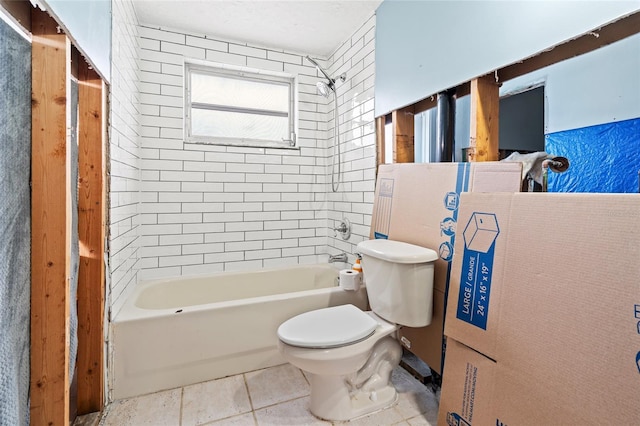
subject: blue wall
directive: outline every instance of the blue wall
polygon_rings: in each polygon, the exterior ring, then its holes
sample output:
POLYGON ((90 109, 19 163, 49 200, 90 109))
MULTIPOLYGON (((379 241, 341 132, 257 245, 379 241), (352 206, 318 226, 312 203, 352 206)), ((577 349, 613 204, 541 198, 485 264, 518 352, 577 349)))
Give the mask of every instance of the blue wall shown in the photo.
POLYGON ((41 0, 47 7, 49 12, 54 15, 66 30, 67 35, 74 41, 74 45, 78 48, 103 78, 108 82, 110 81, 111 53, 111 0, 41 0))
POLYGON ((636 1, 427 1, 385 0, 378 9, 376 15, 376 52, 375 115, 380 116, 436 93, 525 58, 640 9, 640 3, 636 1))
POLYGON ((640 117, 640 33, 583 55, 547 67, 504 83, 500 90, 501 96, 541 82, 545 87, 545 134, 551 133, 640 117))

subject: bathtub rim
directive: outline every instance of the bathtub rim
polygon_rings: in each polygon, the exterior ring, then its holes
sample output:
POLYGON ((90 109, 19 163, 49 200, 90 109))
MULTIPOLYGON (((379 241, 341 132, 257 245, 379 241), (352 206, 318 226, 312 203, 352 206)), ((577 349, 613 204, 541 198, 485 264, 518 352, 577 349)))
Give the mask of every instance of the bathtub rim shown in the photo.
POLYGON ((209 274, 200 274, 141 281, 127 298, 122 307, 111 320, 112 325, 128 321, 143 321, 151 318, 166 317, 183 313, 194 312, 226 307, 233 307, 246 304, 255 304, 262 303, 268 300, 279 300, 290 299, 294 293, 299 297, 309 296, 330 291, 344 291, 338 285, 322 288, 262 296, 238 299, 227 301, 206 303, 175 308, 153 309, 141 308, 136 305, 136 300, 144 290, 155 285, 175 281, 216 277, 233 274, 237 275, 250 273, 273 272, 295 269, 304 269, 318 267, 325 269, 334 269, 337 273, 340 269, 335 264, 320 263, 316 264, 309 264, 260 269, 248 271, 237 271, 217 272, 209 274))

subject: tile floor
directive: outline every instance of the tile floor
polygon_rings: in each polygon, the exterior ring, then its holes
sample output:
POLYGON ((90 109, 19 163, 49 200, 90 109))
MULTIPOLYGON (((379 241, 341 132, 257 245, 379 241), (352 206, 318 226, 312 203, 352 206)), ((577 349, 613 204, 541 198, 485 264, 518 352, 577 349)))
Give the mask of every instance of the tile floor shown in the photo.
POLYGON ((294 425, 402 425, 437 425, 438 396, 399 366, 393 373, 392 380, 399 393, 398 403, 387 409, 347 423, 321 421, 308 412, 309 394, 309 382, 300 369, 288 364, 142 396, 115 401, 106 408, 101 419, 93 419, 100 426, 149 426, 236 425, 243 426, 294 425))

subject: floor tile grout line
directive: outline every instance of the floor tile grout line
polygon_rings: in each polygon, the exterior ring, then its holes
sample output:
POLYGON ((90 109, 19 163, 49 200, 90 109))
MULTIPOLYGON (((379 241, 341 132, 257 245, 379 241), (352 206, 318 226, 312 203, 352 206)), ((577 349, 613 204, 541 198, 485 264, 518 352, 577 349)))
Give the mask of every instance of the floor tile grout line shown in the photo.
MULTIPOLYGON (((215 424, 219 422, 237 417, 248 414, 250 414, 255 413, 252 411, 248 411, 244 412, 225 417, 213 420, 203 423, 201 423, 195 426, 207 426, 215 424)), ((255 418, 254 421, 255 423, 255 418)))
MULTIPOLYGON (((256 407, 251 398, 252 409, 255 411, 263 410, 263 409, 276 406, 280 404, 286 403, 302 398, 306 397, 310 397, 310 385, 303 372, 298 368, 293 366, 289 363, 286 363, 271 367, 269 367, 259 370, 257 370, 242 374, 249 374, 278 368, 283 367, 288 365, 294 367, 302 376, 304 382, 308 387, 303 395, 293 396, 288 399, 282 400, 275 402, 270 403, 264 406, 256 407)), ((248 380, 245 375, 247 386, 248 389, 248 380)), ((248 391, 249 395, 251 393, 248 391)))
POLYGON ((182 426, 183 420, 184 406, 183 408, 184 402, 184 392, 185 388, 183 386, 181 389, 180 397, 180 401, 179 420, 179 425, 182 426))
MULTIPOLYGON (((200 382, 195 385, 203 385, 208 383, 217 381, 222 380, 234 378, 238 376, 242 376, 245 386, 245 390, 249 400, 250 404, 249 409, 245 411, 241 411, 227 416, 207 421, 203 423, 199 423, 194 426, 205 426, 214 424, 221 421, 248 414, 253 412, 251 405, 251 399, 248 391, 247 386, 246 380, 244 380, 244 373, 239 373, 239 374, 210 380, 208 381, 200 382)), ((194 386, 194 385, 190 385, 183 388, 183 394, 186 387, 194 386)))
POLYGON ((307 398, 310 396, 309 394, 301 396, 295 397, 291 399, 286 400, 271 404, 253 410, 254 412, 277 406, 283 404, 292 402, 300 399, 307 398))
POLYGON ((242 373, 243 381, 245 386, 245 390, 247 394, 249 400, 250 406, 252 412, 255 410, 253 402, 249 388, 246 376, 246 373, 242 373))
POLYGON ((306 375, 305 375, 303 370, 298 368, 298 369, 309 386, 311 386, 311 384, 309 380, 306 375))

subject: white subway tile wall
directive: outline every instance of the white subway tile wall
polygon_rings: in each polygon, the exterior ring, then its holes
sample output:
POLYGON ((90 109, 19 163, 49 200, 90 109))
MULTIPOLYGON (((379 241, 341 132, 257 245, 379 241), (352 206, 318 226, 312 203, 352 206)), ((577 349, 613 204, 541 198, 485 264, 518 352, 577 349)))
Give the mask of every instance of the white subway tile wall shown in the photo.
POLYGON ((142 118, 139 102, 139 89, 141 85, 138 66, 139 49, 138 22, 131 2, 112 2, 112 64, 110 88, 110 136, 109 159, 110 186, 109 203, 109 267, 110 283, 108 291, 112 316, 118 311, 137 282, 137 270, 141 267, 139 246, 141 242, 139 235, 141 222, 147 219, 141 212, 139 206, 147 200, 140 197, 141 175, 140 171, 139 122, 142 118))
POLYGON ((339 122, 338 126, 342 160, 342 183, 336 193, 332 192, 330 183, 335 121, 333 111, 334 105, 333 98, 329 104, 325 120, 327 124, 327 169, 328 183, 327 187, 328 201, 327 212, 329 221, 328 240, 328 253, 335 254, 345 251, 349 256, 349 261, 353 263, 357 243, 369 239, 369 234, 375 186, 376 160, 376 149, 374 105, 375 53, 375 16, 372 17, 355 31, 351 38, 338 47, 328 60, 330 75, 335 76, 346 72, 347 78, 344 83, 337 81, 339 122), (351 222, 352 236, 346 241, 341 238, 339 233, 336 237, 331 228, 336 228, 344 217, 351 222))
MULTIPOLYGON (((123 212, 132 214, 120 227, 128 232, 127 259, 117 259, 129 272, 126 279, 135 280, 135 269, 139 268, 137 279, 263 268, 326 261, 328 255, 345 251, 353 262, 356 243, 368 238, 375 180, 375 142, 373 108, 375 16, 371 16, 329 59, 320 61, 332 74, 347 73, 346 83, 338 82, 339 125, 343 175, 339 193, 331 192, 331 164, 334 147, 334 102, 316 94, 315 83, 322 77, 302 55, 211 38, 207 36, 142 25, 137 26, 138 40, 127 45, 133 56, 139 45, 138 63, 139 73, 131 73, 130 92, 120 89, 117 106, 131 112, 126 122, 118 123, 119 132, 127 133, 136 149, 129 156, 121 178, 112 178, 112 206, 116 197, 123 196, 123 212), (184 60, 195 59, 290 73, 298 76, 298 150, 222 146, 185 143, 183 133, 184 60), (353 234, 347 242, 335 236, 332 230, 344 216, 351 221, 353 234)), ((114 55, 114 70, 128 64, 129 58, 114 55)))

